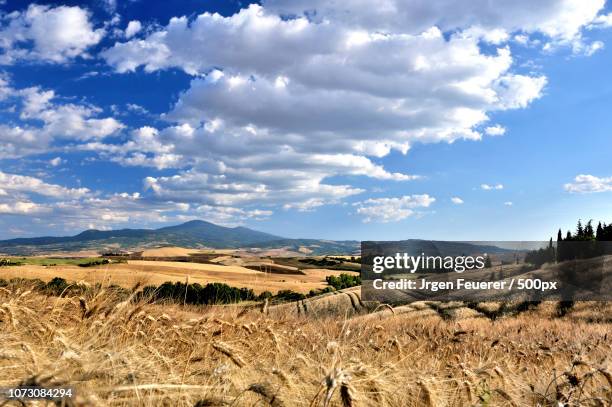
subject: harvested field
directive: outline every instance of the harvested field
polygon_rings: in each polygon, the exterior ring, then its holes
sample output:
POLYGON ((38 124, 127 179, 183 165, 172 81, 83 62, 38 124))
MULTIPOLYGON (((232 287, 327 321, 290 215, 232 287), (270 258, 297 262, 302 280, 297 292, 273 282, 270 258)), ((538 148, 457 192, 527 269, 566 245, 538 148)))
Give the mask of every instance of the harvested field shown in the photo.
POLYGON ((79 282, 113 284, 128 288, 139 282, 144 284, 155 285, 160 285, 167 281, 173 281, 185 282, 188 277, 190 283, 196 283, 205 284, 214 282, 225 283, 231 286, 251 288, 257 293, 268 291, 275 293, 281 290, 290 290, 307 294, 310 290, 328 287, 324 277, 331 275, 340 275, 340 271, 320 269, 303 270, 302 274, 282 274, 268 273, 239 266, 227 266, 215 264, 209 264, 177 262, 131 260, 126 263, 114 264, 88 268, 66 265, 48 267, 32 265, 27 265, 0 269, 0 279, 22 278, 48 281, 55 277, 60 277, 72 282, 79 282))
POLYGON ((262 263, 248 263, 243 266, 249 269, 259 271, 263 273, 281 274, 298 275, 305 275, 307 274, 296 267, 286 266, 270 263, 262 263))
POLYGON ((170 257, 189 256, 190 254, 203 252, 201 250, 195 249, 191 249, 179 247, 161 247, 163 248, 147 249, 142 252, 142 257, 170 257))

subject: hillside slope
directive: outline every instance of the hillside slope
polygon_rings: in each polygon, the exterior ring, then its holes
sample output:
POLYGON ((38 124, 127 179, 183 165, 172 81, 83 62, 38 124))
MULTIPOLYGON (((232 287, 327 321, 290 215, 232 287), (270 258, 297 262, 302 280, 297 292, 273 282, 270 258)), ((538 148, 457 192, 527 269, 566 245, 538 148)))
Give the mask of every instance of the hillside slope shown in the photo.
POLYGON ((307 247, 309 252, 315 255, 328 254, 353 254, 359 251, 359 241, 334 241, 311 239, 289 239, 243 227, 226 227, 200 220, 195 220, 178 225, 165 227, 157 229, 126 229, 105 231, 97 230, 87 230, 74 236, 22 238, 0 241, 0 254, 25 256, 34 254, 58 252, 71 252, 85 250, 104 251, 124 249, 138 249, 155 247, 176 246, 187 248, 211 248, 218 249, 253 248, 270 249, 281 248, 291 251, 299 252, 300 248, 307 247))
POLYGON ((27 254, 42 251, 71 251, 89 249, 146 247, 167 245, 194 248, 202 247, 223 248, 238 248, 281 239, 281 237, 257 231, 243 227, 225 227, 201 220, 194 220, 179 225, 155 229, 126 229, 105 231, 97 230, 87 230, 74 236, 52 237, 23 238, 0 241, 0 252, 11 254, 27 254))

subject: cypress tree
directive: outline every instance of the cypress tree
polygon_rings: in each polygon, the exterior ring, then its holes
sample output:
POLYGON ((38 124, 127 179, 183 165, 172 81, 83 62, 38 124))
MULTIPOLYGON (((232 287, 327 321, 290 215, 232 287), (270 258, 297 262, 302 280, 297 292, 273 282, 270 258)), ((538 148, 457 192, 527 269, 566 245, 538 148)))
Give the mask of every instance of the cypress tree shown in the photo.
POLYGON ((581 220, 578 220, 576 231, 576 236, 578 240, 584 237, 584 229, 582 225, 581 220))
POLYGON ((595 238, 599 241, 602 240, 603 236, 603 228, 601 222, 599 222, 597 227, 596 232, 595 238))
POLYGON ((487 255, 485 258, 485 268, 490 268, 492 267, 492 263, 490 257, 487 255))
POLYGON ((605 241, 609 241, 612 240, 612 224, 608 225, 607 226, 604 222, 603 229, 603 235, 602 239, 605 241))
POLYGON ((555 250, 553 245, 553 241, 552 236, 549 241, 549 244, 546 258, 546 262, 554 262, 556 258, 555 250))
POLYGON ((563 242, 562 232, 560 228, 558 231, 557 238, 557 249, 556 258, 557 262, 560 262, 564 260, 564 256, 565 254, 563 248, 564 243, 563 242))
POLYGON ((577 239, 573 237, 572 237, 571 233, 568 229, 566 237, 564 240, 569 243, 564 243, 563 252, 563 260, 568 260, 573 258, 574 257, 573 252, 574 247, 573 247, 571 242, 577 239))
POLYGON ((592 224, 592 220, 588 220, 587 224, 584 231, 584 237, 589 240, 595 239, 594 238, 594 232, 592 224))

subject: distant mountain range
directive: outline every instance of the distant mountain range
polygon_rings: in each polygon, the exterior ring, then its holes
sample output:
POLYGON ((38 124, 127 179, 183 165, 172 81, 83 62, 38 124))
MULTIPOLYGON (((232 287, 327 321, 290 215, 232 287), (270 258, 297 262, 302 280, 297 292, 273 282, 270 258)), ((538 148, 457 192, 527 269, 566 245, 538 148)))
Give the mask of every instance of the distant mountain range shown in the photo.
POLYGON ((314 254, 351 254, 359 251, 359 241, 334 241, 311 239, 290 239, 254 230, 244 227, 225 227, 201 220, 194 220, 179 225, 153 229, 125 229, 105 231, 97 230, 87 230, 74 236, 21 238, 0 241, 0 253, 11 255, 29 255, 39 253, 61 252, 87 250, 103 251, 125 249, 136 249, 165 246, 177 246, 189 248, 260 248, 265 249, 284 248, 294 251, 300 250, 314 254))
MULTIPOLYGON (((225 227, 201 220, 193 220, 183 224, 155 229, 125 229, 105 231, 97 230, 87 230, 74 236, 22 238, 0 241, 0 254, 21 256, 57 252, 73 252, 85 250, 93 250, 99 252, 126 250, 136 251, 148 248, 171 246, 190 248, 236 249, 240 248, 265 249, 285 249, 289 251, 313 255, 358 255, 361 249, 359 241, 336 241, 317 239, 290 239, 242 227, 225 227)), ((512 252, 501 247, 458 242, 430 241, 413 239, 395 242, 398 252, 407 250, 413 253, 438 251, 450 255, 459 255, 463 253, 485 252, 498 254, 512 252)), ((386 245, 386 250, 390 250, 390 246, 386 245)))

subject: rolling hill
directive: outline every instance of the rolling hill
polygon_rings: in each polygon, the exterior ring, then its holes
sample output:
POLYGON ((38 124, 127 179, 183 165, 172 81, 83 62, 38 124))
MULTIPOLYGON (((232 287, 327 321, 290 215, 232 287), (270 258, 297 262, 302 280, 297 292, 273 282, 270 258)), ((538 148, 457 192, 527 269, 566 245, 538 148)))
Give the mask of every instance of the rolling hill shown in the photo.
MULTIPOLYGON (((182 224, 155 229, 86 230, 74 236, 21 238, 0 241, 0 254, 25 256, 35 254, 89 250, 98 251, 130 250, 170 246, 199 249, 199 248, 230 249, 247 248, 267 250, 274 249, 282 249, 292 252, 300 252, 312 255, 351 255, 360 253, 360 242, 351 240, 347 241, 337 241, 318 239, 290 239, 258 231, 244 227, 225 227, 201 220, 194 220, 182 224)), ((423 251, 429 253, 431 247, 448 255, 456 255, 480 251, 499 254, 513 252, 498 247, 458 242, 430 241, 412 239, 396 242, 398 251, 406 250, 417 253, 423 251)), ((391 250, 393 246, 386 245, 384 250, 391 250)), ((372 242, 375 248, 377 242, 372 242)))
POLYGON ((311 239, 288 239, 243 227, 225 227, 201 220, 193 220, 183 224, 155 229, 127 229, 104 231, 94 229, 85 231, 73 236, 51 237, 20 238, 0 241, 0 253, 11 255, 29 255, 39 253, 61 252, 85 250, 104 250, 127 249, 166 246, 179 246, 189 248, 283 248, 297 251, 300 247, 307 246, 316 254, 335 253, 335 254, 354 253, 359 248, 359 243, 355 241, 340 242, 311 239))

